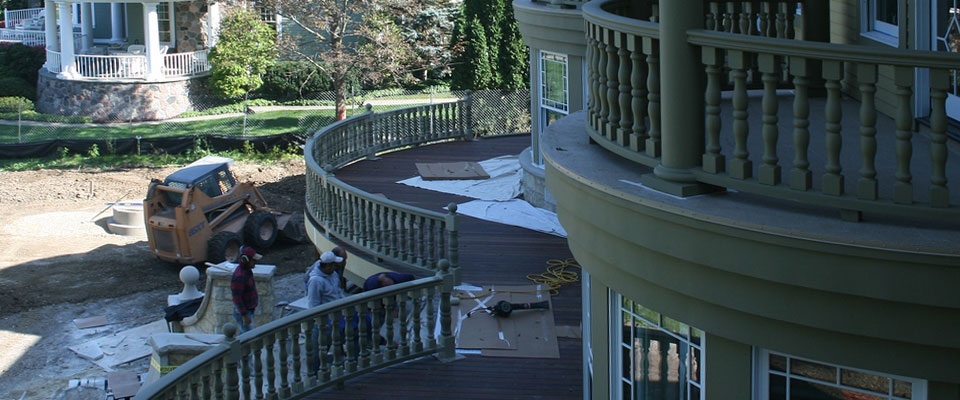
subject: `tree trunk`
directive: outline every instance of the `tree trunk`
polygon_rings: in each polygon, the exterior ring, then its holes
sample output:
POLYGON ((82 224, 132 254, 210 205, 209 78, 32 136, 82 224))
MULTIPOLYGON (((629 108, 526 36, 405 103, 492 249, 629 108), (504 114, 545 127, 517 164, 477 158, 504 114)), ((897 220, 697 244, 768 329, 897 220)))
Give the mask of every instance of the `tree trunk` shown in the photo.
POLYGON ((333 84, 335 99, 336 118, 338 121, 345 119, 346 99, 346 83, 344 78, 338 77, 334 79, 333 84))

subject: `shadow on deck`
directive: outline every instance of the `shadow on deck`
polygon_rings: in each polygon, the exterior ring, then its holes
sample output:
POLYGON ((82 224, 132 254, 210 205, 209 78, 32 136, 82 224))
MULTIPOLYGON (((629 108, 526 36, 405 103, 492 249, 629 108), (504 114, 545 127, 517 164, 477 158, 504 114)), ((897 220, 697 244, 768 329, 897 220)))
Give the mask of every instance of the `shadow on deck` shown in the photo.
MULTIPOLYGON (((397 399, 418 398, 485 399, 500 397, 517 398, 581 399, 582 395, 581 340, 577 338, 558 338, 561 359, 514 358, 499 358, 468 355, 463 359, 445 365, 434 358, 415 360, 348 381, 344 389, 329 389, 312 394, 309 398, 324 399, 359 399, 385 396, 397 399)), ((572 258, 565 239, 521 228, 493 223, 463 216, 459 228, 460 265, 462 269, 462 282, 474 285, 530 285, 527 274, 545 272, 548 260, 572 258)), ((483 139, 469 142, 451 142, 391 153, 373 161, 362 161, 336 171, 338 178, 367 192, 384 194, 389 199, 435 211, 443 211, 442 207, 452 202, 461 203, 473 200, 466 197, 420 189, 395 182, 418 175, 415 162, 480 161, 503 155, 516 155, 530 145, 529 135, 483 139)), ((562 287, 558 296, 552 298, 556 326, 581 326, 581 290, 579 282, 562 287)))

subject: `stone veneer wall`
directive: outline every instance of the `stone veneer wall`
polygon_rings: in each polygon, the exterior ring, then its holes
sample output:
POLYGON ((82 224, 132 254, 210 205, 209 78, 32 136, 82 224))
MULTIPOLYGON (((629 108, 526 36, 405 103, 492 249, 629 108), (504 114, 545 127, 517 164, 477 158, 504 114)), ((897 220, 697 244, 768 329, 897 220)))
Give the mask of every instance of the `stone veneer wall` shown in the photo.
POLYGON ((200 50, 208 47, 208 34, 209 30, 208 7, 205 1, 193 1, 189 2, 174 2, 176 27, 176 46, 177 52, 190 52, 200 50))
MULTIPOLYGON (((235 322, 233 314, 234 306, 232 300, 232 293, 230 287, 232 271, 227 271, 214 267, 209 267, 206 271, 207 279, 211 281, 207 284, 205 296, 211 296, 204 300, 206 307, 201 306, 196 315, 184 319, 181 323, 184 333, 220 333, 224 324, 228 322, 235 322)), ((274 320, 275 316, 273 278, 276 267, 271 265, 258 265, 254 270, 254 276, 259 297, 259 304, 254 314, 254 326, 261 326, 274 320)))
POLYGON ((206 77, 181 78, 164 81, 125 81, 121 82, 66 80, 60 79, 45 69, 41 69, 38 81, 36 108, 38 112, 71 116, 88 116, 97 122, 122 122, 160 120, 172 118, 184 112, 197 109, 196 104, 202 104, 211 97, 206 77))

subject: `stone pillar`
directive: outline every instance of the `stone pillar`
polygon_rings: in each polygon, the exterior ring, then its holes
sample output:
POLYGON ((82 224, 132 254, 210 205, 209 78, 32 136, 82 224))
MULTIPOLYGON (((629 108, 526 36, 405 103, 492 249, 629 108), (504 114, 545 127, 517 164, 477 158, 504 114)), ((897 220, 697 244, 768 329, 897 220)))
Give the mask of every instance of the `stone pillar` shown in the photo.
POLYGON ((159 34, 159 27, 157 13, 157 2, 143 3, 144 34, 146 51, 147 74, 146 77, 149 80, 157 80, 163 77, 162 69, 163 61, 160 53, 159 34))
POLYGON ((66 1, 57 3, 60 13, 60 43, 61 47, 60 54, 61 71, 58 75, 59 78, 68 79, 73 79, 79 77, 74 58, 75 53, 73 35, 73 2, 66 1))
POLYGON ((111 3, 111 43, 121 43, 123 40, 123 12, 121 3, 111 3))
POLYGON ((208 25, 209 27, 207 49, 214 47, 218 39, 220 26, 220 4, 217 2, 213 2, 209 4, 208 11, 208 25))
POLYGON ((690 170, 701 166, 701 158, 704 151, 704 83, 702 67, 698 48, 687 43, 686 31, 690 29, 701 29, 703 23, 702 0, 689 1, 666 1, 660 3, 660 61, 661 87, 662 154, 660 164, 654 168, 654 173, 642 176, 642 182, 649 187, 678 196, 691 196, 715 190, 712 186, 697 183, 694 175, 690 170))
MULTIPOLYGON (((57 26, 56 15, 56 3, 52 1, 46 1, 44 6, 45 18, 45 47, 47 50, 59 52, 60 50, 60 43, 57 26)), ((52 61, 47 58, 44 68, 51 69, 48 63, 52 61)))
POLYGON ((87 53, 92 46, 93 42, 92 19, 93 18, 92 11, 92 3, 88 2, 82 2, 80 6, 81 12, 81 44, 82 42, 81 52, 87 53))
MULTIPOLYGON (((182 319, 181 324, 184 333, 219 333, 224 324, 235 321, 233 314, 235 308, 232 302, 231 279, 236 263, 224 262, 206 269, 207 284, 203 302, 195 315, 182 319)), ((273 280, 276 269, 275 265, 257 265, 253 271, 259 298, 259 304, 254 313, 254 326, 262 326, 272 321, 275 317, 275 297, 273 287, 273 280)))

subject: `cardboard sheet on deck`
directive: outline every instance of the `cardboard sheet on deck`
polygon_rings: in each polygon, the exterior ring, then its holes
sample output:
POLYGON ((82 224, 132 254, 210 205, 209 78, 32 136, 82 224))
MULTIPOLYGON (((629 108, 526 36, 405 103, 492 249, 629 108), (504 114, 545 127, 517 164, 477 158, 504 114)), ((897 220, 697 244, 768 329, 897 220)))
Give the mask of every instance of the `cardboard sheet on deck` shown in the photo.
POLYGON ((475 311, 470 318, 466 317, 467 312, 482 307, 492 306, 502 299, 514 303, 523 303, 550 300, 549 290, 544 287, 538 291, 538 286, 485 286, 481 292, 461 292, 470 295, 483 295, 478 299, 462 299, 455 315, 459 316, 457 323, 457 348, 480 348, 482 356, 530 358, 559 358, 559 354, 553 310, 539 311, 519 311, 506 318, 494 317, 483 311, 475 311))
POLYGON ((489 179, 490 177, 481 165, 476 162, 453 162, 451 163, 417 163, 415 164, 422 179, 427 181, 436 180, 476 180, 489 179))

